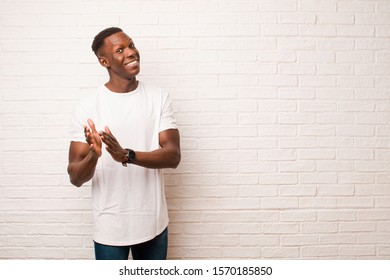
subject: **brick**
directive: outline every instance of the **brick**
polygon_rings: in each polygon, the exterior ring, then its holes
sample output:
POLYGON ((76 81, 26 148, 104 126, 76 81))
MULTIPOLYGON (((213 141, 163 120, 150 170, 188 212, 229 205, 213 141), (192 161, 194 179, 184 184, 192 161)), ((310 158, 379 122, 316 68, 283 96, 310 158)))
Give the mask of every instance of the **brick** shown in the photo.
POLYGON ((60 248, 41 248, 43 249, 37 248, 30 248, 30 249, 26 251, 26 258, 37 259, 64 259, 65 255, 65 250, 60 248))
POLYGON ((317 188, 317 194, 320 196, 336 196, 334 195, 343 196, 350 196, 354 194, 355 192, 355 188, 351 185, 343 185, 339 184, 336 186, 332 185, 328 186, 327 185, 319 186, 317 188))
POLYGON ((281 239, 281 245, 284 246, 301 246, 318 245, 318 237, 314 235, 306 235, 296 236, 292 235, 290 236, 282 236, 281 239))
POLYGON ((222 188, 220 187, 204 187, 200 188, 199 195, 202 197, 220 197, 224 198, 237 197, 239 192, 237 187, 235 186, 227 186, 222 188))
POLYGON ((353 149, 355 150, 349 149, 342 149, 344 150, 339 150, 337 153, 337 157, 342 160, 364 160, 373 159, 374 157, 373 150, 367 149, 353 149))
POLYGON ((319 0, 303 0, 300 6, 300 11, 304 11, 313 12, 317 11, 318 12, 335 12, 337 9, 337 5, 336 1, 332 0, 333 1, 319 0))
POLYGON ((318 16, 318 23, 321 24, 332 24, 332 25, 336 24, 340 25, 345 24, 343 25, 354 24, 355 22, 355 18, 353 14, 345 13, 324 13, 319 15, 318 16))
POLYGON ((298 258, 300 253, 299 252, 299 248, 293 247, 282 247, 284 248, 276 247, 264 247, 266 248, 262 248, 261 253, 262 258, 267 258, 284 259, 291 259, 298 258))
POLYGON ((282 185, 287 184, 287 185, 292 184, 296 184, 297 182, 297 174, 281 173, 279 174, 260 174, 259 177, 259 183, 262 184, 278 184, 282 185))
POLYGON ((261 0, 259 4, 259 9, 260 11, 277 12, 290 12, 297 11, 297 3, 294 1, 289 0, 285 0, 279 1, 276 4, 274 1, 268 0, 261 0))
POLYGON ((306 172, 315 171, 316 167, 316 165, 314 162, 304 161, 296 161, 294 162, 283 162, 279 164, 279 170, 282 172, 306 172))
MULTIPOLYGON (((323 138, 318 140, 318 147, 321 148, 350 148, 353 144, 350 138, 338 137, 329 137, 327 138, 323 138)), ((343 115, 347 118, 345 119, 352 119, 346 115, 343 115)), ((324 116, 323 121, 325 123, 326 118, 324 116)), ((333 122, 337 124, 337 120, 333 122)), ((347 122, 351 121, 353 120, 347 120, 347 122)))
POLYGON ((388 220, 390 216, 390 212, 389 210, 373 209, 366 209, 364 210, 360 210, 357 212, 358 216, 358 219, 361 220, 365 221, 366 220, 370 221, 375 220, 388 220))
POLYGON ((246 175, 242 174, 244 175, 234 176, 225 176, 221 178, 221 183, 224 185, 235 185, 239 184, 248 185, 253 185, 258 183, 258 177, 255 175, 246 175))
POLYGON ((328 38, 326 39, 319 39, 318 42, 318 49, 322 51, 331 51, 329 50, 338 51, 342 51, 353 50, 355 49, 354 44, 354 40, 352 40, 341 38, 328 38))
MULTIPOLYGON (((238 15, 233 15, 229 13, 223 13, 221 14, 210 14, 200 15, 199 18, 199 22, 207 24, 237 24, 238 22, 238 15)), ((182 17, 185 18, 186 18, 190 15, 186 15, 182 17)), ((196 19, 197 19, 197 17, 193 17, 196 19)))
POLYGON ((381 232, 390 232, 390 223, 388 222, 380 222, 378 225, 378 230, 381 232))
POLYGON ((293 160, 297 159, 297 154, 296 150, 292 149, 274 150, 276 149, 264 149, 259 152, 259 156, 260 160, 269 161, 278 161, 293 160))
POLYGON ((251 76, 247 75, 222 75, 221 77, 220 75, 219 83, 223 86, 246 86, 248 85, 253 86, 258 84, 258 78, 256 77, 251 76))
POLYGON ((274 197, 277 196, 277 187, 273 186, 240 186, 239 191, 239 196, 242 197, 263 197, 270 196, 274 197))
POLYGON ((238 117, 238 123, 242 125, 264 124, 269 124, 276 123, 277 118, 276 114, 270 113, 240 113, 238 117))
POLYGON ((356 244, 357 237, 356 236, 356 235, 348 233, 349 234, 342 234, 338 233, 336 234, 324 234, 320 236, 320 244, 327 244, 325 245, 332 244, 338 244, 342 245, 349 244, 356 244))
POLYGON ((277 46, 277 42, 276 39, 270 38, 240 38, 239 42, 238 43, 238 47, 239 49, 248 50, 275 50, 277 46))
POLYGON ((368 233, 358 234, 357 243, 360 244, 384 244, 388 245, 390 241, 389 236, 390 238, 389 234, 380 234, 378 233, 374 234, 368 233))
POLYGON ((279 148, 314 148, 317 146, 316 139, 315 139, 311 137, 305 137, 295 138, 288 137, 280 139, 279 144, 279 148))
POLYGON ((277 24, 274 25, 270 24, 263 24, 261 27, 261 35, 264 36, 294 36, 298 35, 298 27, 295 25, 291 25, 285 24, 281 25, 277 24))
POLYGON ((242 224, 239 223, 235 224, 225 224, 223 227, 223 233, 226 234, 239 234, 243 232, 248 233, 259 233, 260 229, 260 224, 254 224, 256 223, 248 224, 249 223, 242 224))
POLYGON ((338 228, 337 223, 328 222, 326 223, 316 222, 310 222, 308 223, 303 223, 302 226, 302 233, 310 234, 317 233, 336 233, 338 228))
POLYGON ((363 256, 365 257, 370 256, 374 256, 375 254, 375 246, 354 245, 353 245, 349 246, 340 246, 340 255, 343 256, 350 256, 348 257, 355 256, 363 256))
POLYGON ((260 34, 260 30, 259 26, 254 24, 236 25, 237 24, 231 25, 227 25, 225 24, 220 27, 220 35, 224 37, 234 37, 238 36, 247 37, 255 37, 259 35, 260 34))
POLYGON ((326 126, 323 125, 319 126, 305 126, 300 128, 299 135, 304 136, 335 136, 336 134, 336 130, 334 126, 326 126))
POLYGON ((232 138, 219 138, 215 139, 201 139, 197 142, 199 142, 199 147, 201 150, 206 149, 211 150, 215 149, 219 150, 230 149, 237 149, 238 147, 238 143, 237 139, 232 138))
POLYGON ((239 23, 244 24, 276 24, 278 20, 277 21, 277 16, 275 13, 261 12, 254 13, 252 12, 244 12, 239 14, 239 23))
POLYGON ((373 136, 375 132, 373 127, 366 125, 341 125, 343 126, 338 126, 337 131, 337 135, 344 136, 356 137, 373 136))
POLYGON ((239 98, 248 99, 269 99, 276 98, 277 94, 277 91, 274 89, 269 89, 271 88, 265 89, 259 89, 255 87, 240 87, 238 90, 238 94, 239 98))
POLYGON ((353 172, 351 173, 341 173, 338 175, 338 179, 339 183, 346 184, 367 184, 375 182, 374 181, 374 179, 373 175, 369 174, 364 174, 353 172))
POLYGON ((368 2, 360 2, 356 3, 348 2, 344 2, 342 3, 338 3, 338 7, 339 11, 344 12, 353 12, 366 13, 373 12, 375 9, 374 3, 368 2))
POLYGON ((317 217, 317 215, 315 211, 300 210, 284 210, 280 212, 280 221, 283 222, 312 222, 316 221, 317 217))
POLYGON ((352 75, 354 71, 353 66, 352 64, 321 64, 317 66, 317 73, 321 75, 346 75, 350 74, 352 75))
POLYGON ((279 22, 282 23, 288 23, 307 24, 314 24, 316 21, 316 17, 314 14, 306 13, 283 13, 279 15, 279 22))
POLYGON ((282 99, 292 99, 297 100, 295 99, 302 100, 311 100, 315 98, 315 93, 313 89, 303 88, 298 89, 288 88, 282 88, 280 89, 279 90, 279 98, 282 99))
POLYGON ((382 196, 384 197, 376 198, 375 199, 375 203, 376 207, 381 208, 388 208, 389 206, 389 200, 388 202, 389 197, 387 196, 382 196))
POLYGON ((240 244, 243 246, 273 246, 271 245, 277 246, 279 243, 279 238, 275 236, 263 235, 241 235, 240 238, 240 244))
POLYGON ((322 211, 318 213, 318 220, 322 222, 326 222, 343 221, 355 221, 356 219, 356 215, 355 211, 351 210, 325 210, 327 211, 322 211))
POLYGON ((220 105, 220 108, 221 112, 257 112, 257 103, 249 101, 241 100, 243 101, 222 101, 220 105))
POLYGON ((328 209, 335 208, 336 206, 336 199, 331 197, 301 197, 303 198, 299 198, 299 207, 304 209, 309 208, 317 209, 320 208, 330 208, 328 209))
POLYGON ((298 208, 298 199, 296 198, 289 198, 285 197, 287 198, 262 198, 261 201, 261 208, 264 209, 291 209, 298 208))
MULTIPOLYGON (((227 113, 221 114, 223 113, 213 114, 207 113, 203 113, 200 117, 200 124, 203 125, 210 125, 208 126, 217 125, 228 125, 237 124, 237 115, 235 114, 227 113)), ((226 111, 228 112, 227 108, 226 111)))
POLYGON ((219 154, 220 158, 220 162, 236 162, 240 163, 243 162, 248 163, 253 162, 253 163, 257 162, 257 154, 252 151, 248 151, 238 150, 236 151, 221 151, 219 154))
POLYGON ((279 62, 277 63, 284 62, 288 62, 286 63, 292 62, 296 63, 296 53, 292 51, 261 51, 258 55, 258 61, 263 62, 272 62, 270 63, 279 62))
POLYGON ((224 248, 223 253, 224 258, 232 258, 236 259, 243 258, 252 258, 257 259, 255 258, 260 258, 261 254, 261 249, 259 248, 247 248, 244 250, 240 247, 235 247, 237 248, 232 247, 234 248, 224 248))
POLYGON ((246 64, 241 64, 237 65, 237 73, 240 74, 265 74, 263 75, 272 74, 276 74, 277 72, 277 65, 272 63, 266 63, 268 64, 262 63, 263 64, 255 63, 244 63, 246 64))
POLYGON ((354 166, 353 162, 343 161, 334 162, 336 161, 321 161, 316 164, 317 169, 316 170, 320 172, 338 172, 336 171, 344 172, 354 171, 354 166))
POLYGON ((287 74, 306 75, 311 75, 315 73, 315 67, 314 65, 306 64, 279 64, 278 72, 281 74, 287 74))
POLYGON ((299 228, 298 224, 292 223, 281 223, 277 224, 265 224, 263 225, 263 229, 264 233, 271 234, 284 234, 282 235, 289 234, 295 234, 299 232, 299 228))
POLYGON ((275 172, 277 171, 277 167, 276 163, 264 162, 260 162, 258 163, 240 163, 239 166, 239 172, 244 173, 270 173, 275 172))
POLYGON ((279 123, 284 124, 313 124, 315 121, 315 116, 314 114, 306 113, 297 113, 291 114, 293 113, 289 113, 283 114, 285 113, 280 113, 279 116, 279 123))
MULTIPOLYGON (((218 26, 208 25, 184 25, 180 27, 180 35, 184 37, 211 37, 218 36, 221 32, 218 26)), ((175 34, 172 33, 172 35, 176 35, 176 37, 179 33, 175 34)))
POLYGON ((386 29, 387 25, 384 25, 380 26, 376 26, 375 29, 375 33, 377 37, 382 37, 387 38, 389 37, 389 33, 390 33, 388 28, 387 27, 386 29))
MULTIPOLYGON (((380 185, 375 185, 375 184, 368 187, 367 186, 364 190, 363 188, 361 189, 361 193, 368 195, 372 195, 370 194, 377 195, 388 195, 389 193, 388 189, 386 189, 385 185, 379 184, 380 185)), ((357 190, 360 191, 360 189, 357 190)), ((380 172, 379 174, 381 174, 380 172)), ((359 186, 361 187, 363 186, 359 186)))
POLYGON ((335 26, 329 25, 303 25, 299 27, 299 35, 306 37, 311 37, 315 36, 315 37, 319 36, 324 37, 335 37, 337 33, 337 30, 335 26))
POLYGON ((315 257, 319 258, 324 257, 334 257, 339 255, 339 248, 336 246, 310 246, 302 248, 302 257, 305 258, 315 257))
POLYGON ((389 256, 390 254, 390 246, 378 246, 378 255, 381 256, 389 256))
MULTIPOLYGON (((189 13, 181 14, 163 13, 157 12, 161 14, 155 15, 150 15, 146 14, 139 15, 140 21, 137 21, 137 17, 136 19, 131 21, 130 23, 137 24, 142 24, 145 20, 145 15, 147 19, 149 16, 151 20, 147 21, 147 24, 156 24, 160 23, 164 25, 172 24, 183 25, 188 25, 197 24, 198 22, 198 17, 194 14, 189 13)), ((205 22, 204 20, 200 20, 200 22, 205 22)), ((205 21, 208 23, 210 22, 205 21)))
MULTIPOLYGON (((231 247, 239 245, 240 241, 240 239, 238 235, 215 235, 213 236, 202 237, 200 242, 198 246, 202 245, 207 246, 212 246, 231 247)), ((187 243, 194 244, 194 242, 191 236, 187 242, 187 243)))
POLYGON ((328 51, 317 51, 305 50, 297 53, 297 61, 300 63, 334 63, 336 58, 336 56, 334 52, 328 51))
POLYGON ((340 232, 356 232, 360 233, 367 232, 371 232, 375 231, 375 227, 376 227, 375 223, 371 222, 342 222, 339 224, 339 228, 340 232))

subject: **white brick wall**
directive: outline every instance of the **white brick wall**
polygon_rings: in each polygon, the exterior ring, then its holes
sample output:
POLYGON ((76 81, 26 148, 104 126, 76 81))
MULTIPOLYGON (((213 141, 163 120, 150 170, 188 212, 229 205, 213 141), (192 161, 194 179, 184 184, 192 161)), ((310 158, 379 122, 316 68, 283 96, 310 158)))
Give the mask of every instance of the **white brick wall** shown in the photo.
POLYGON ((92 259, 90 187, 75 188, 70 185, 66 171, 68 146, 67 133, 74 104, 81 95, 93 91, 107 79, 105 70, 99 66, 90 48, 93 35, 107 26, 120 26, 134 39, 144 59, 140 79, 164 87, 171 93, 182 138, 182 162, 178 170, 166 170, 167 194, 171 218, 169 258, 188 259, 232 258, 295 259, 390 259, 390 81, 390 0, 244 0, 171 1, 33 0, 0 0, 0 258, 92 259))

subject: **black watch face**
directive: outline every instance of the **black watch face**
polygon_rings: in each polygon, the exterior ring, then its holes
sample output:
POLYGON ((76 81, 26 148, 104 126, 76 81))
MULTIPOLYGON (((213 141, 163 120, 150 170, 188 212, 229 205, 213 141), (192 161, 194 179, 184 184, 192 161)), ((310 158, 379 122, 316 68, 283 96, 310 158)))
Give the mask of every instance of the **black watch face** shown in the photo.
POLYGON ((128 153, 128 161, 126 162, 131 163, 135 161, 135 152, 133 150, 129 150, 128 153))

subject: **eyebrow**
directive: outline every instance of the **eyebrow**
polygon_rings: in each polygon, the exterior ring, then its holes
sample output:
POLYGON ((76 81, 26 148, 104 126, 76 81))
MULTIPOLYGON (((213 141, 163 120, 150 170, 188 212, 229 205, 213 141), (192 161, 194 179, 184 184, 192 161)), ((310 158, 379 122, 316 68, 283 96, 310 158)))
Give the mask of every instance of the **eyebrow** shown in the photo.
MULTIPOLYGON (((121 45, 122 45, 122 41, 117 43, 114 42, 113 45, 115 47, 121 45)), ((127 44, 124 45, 133 44, 134 44, 133 40, 130 38, 129 39, 129 40, 127 44)))

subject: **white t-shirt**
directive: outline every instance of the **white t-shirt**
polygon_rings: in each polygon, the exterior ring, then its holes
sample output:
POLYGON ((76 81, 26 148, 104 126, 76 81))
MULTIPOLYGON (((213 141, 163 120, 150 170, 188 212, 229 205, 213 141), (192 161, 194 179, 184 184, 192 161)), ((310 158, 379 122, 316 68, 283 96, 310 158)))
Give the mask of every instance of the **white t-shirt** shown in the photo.
MULTIPOLYGON (((126 167, 113 159, 107 151, 103 142, 102 155, 98 161, 95 173, 92 179, 92 198, 94 222, 93 240, 102 244, 120 246, 138 244, 152 239, 163 231, 168 226, 168 214, 165 196, 162 170, 145 168, 131 164, 126 167)), ((87 119, 90 118, 94 121, 97 131, 101 131, 108 126, 123 148, 128 148, 138 151, 150 151, 159 149, 159 132, 169 129, 177 129, 170 98, 167 92, 157 87, 148 86, 139 81, 137 89, 128 93, 114 93, 104 86, 100 87, 97 93, 81 101, 73 116, 72 141, 85 142, 83 125, 87 125, 87 119)))

